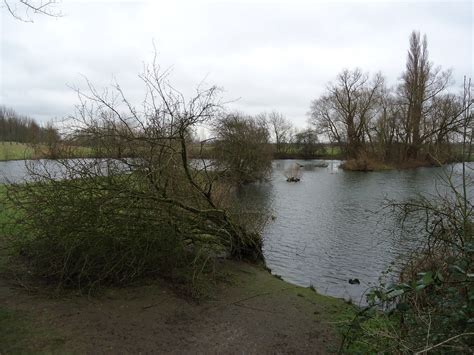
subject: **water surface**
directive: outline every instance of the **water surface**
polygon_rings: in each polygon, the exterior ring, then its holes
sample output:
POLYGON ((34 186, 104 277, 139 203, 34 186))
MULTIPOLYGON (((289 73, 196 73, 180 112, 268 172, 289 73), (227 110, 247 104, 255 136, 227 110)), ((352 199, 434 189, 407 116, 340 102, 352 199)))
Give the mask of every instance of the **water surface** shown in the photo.
MULTIPOLYGON (((405 201, 420 193, 432 195, 445 189, 442 178, 452 167, 438 168, 421 168, 414 170, 374 172, 347 172, 338 168, 340 161, 331 161, 326 169, 311 167, 313 161, 297 161, 305 167, 301 181, 297 183, 287 183, 283 172, 296 161, 288 160, 275 161, 271 183, 248 186, 240 191, 240 197, 251 208, 258 209, 270 208, 273 215, 264 229, 264 253, 267 264, 275 274, 281 275, 285 280, 303 286, 313 285, 320 293, 352 300, 357 303, 366 301, 362 294, 371 286, 377 284, 379 277, 395 261, 395 270, 401 261, 399 257, 414 249, 419 241, 416 236, 402 232, 400 224, 388 208, 383 208, 388 200, 405 201), (360 285, 350 285, 348 279, 360 279, 360 285)), ((460 171, 460 164, 454 170, 460 171)))

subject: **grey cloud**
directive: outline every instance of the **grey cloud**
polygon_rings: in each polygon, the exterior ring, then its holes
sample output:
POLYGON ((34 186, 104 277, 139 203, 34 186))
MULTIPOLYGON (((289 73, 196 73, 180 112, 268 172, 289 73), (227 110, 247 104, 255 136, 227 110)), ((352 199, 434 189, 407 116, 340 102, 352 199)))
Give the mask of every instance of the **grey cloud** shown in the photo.
POLYGON ((395 84, 404 67, 409 33, 415 28, 428 35, 431 59, 437 64, 454 70, 456 80, 459 84, 464 74, 472 75, 472 2, 390 2, 353 2, 323 2, 263 1, 218 1, 62 2, 64 17, 58 19, 40 18, 33 24, 20 23, 2 12, 0 102, 41 120, 71 114, 77 98, 68 85, 84 86, 82 75, 87 77, 100 88, 117 80, 128 95, 139 104, 144 87, 137 77, 145 62, 152 58, 154 40, 162 67, 174 66, 171 77, 176 87, 189 94, 201 80, 223 87, 225 99, 236 100, 229 107, 253 114, 262 111, 279 110, 300 126, 304 126, 310 101, 322 93, 327 82, 344 68, 360 67, 365 71, 382 71, 390 85, 395 84))

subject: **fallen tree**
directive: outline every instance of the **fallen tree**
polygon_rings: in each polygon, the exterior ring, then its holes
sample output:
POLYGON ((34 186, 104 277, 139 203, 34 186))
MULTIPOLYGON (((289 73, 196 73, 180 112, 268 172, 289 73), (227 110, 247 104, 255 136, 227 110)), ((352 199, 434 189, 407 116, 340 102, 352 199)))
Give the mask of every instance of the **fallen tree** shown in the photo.
POLYGON ((216 87, 200 89, 188 100, 169 83, 167 74, 155 62, 140 76, 148 92, 140 110, 133 106, 119 86, 115 85, 112 90, 99 93, 93 85, 88 83, 89 92, 77 91, 80 101, 76 114, 68 123, 70 135, 81 136, 89 142, 94 156, 111 157, 100 159, 60 159, 52 163, 38 162, 29 167, 29 182, 9 186, 9 197, 19 211, 19 235, 14 236, 23 261, 27 262, 32 272, 61 287, 94 288, 103 284, 124 285, 146 275, 171 276, 180 268, 188 268, 193 279, 212 258, 222 255, 255 260, 261 258, 261 239, 258 233, 250 232, 237 223, 215 196, 216 191, 221 195, 226 186, 220 183, 220 172, 207 159, 189 160, 188 145, 193 129, 218 119, 224 113, 216 87))

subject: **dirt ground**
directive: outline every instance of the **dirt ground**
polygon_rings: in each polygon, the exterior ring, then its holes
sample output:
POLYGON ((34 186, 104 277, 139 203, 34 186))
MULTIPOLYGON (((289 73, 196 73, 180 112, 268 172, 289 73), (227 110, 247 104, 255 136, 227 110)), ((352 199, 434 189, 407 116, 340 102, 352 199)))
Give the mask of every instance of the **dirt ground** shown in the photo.
MULTIPOLYGON (((226 270, 227 281, 219 283, 212 297, 197 303, 179 296, 169 287, 157 282, 137 287, 107 290, 98 297, 76 296, 72 295, 53 298, 44 294, 32 294, 5 281, 0 282, 0 306, 13 314, 12 318, 20 317, 22 321, 23 337, 6 337, 0 344, 0 354, 23 352, 82 353, 122 353, 233 353, 246 354, 329 353, 338 351, 340 338, 335 325, 350 316, 352 308, 340 300, 322 296, 310 289, 294 286, 278 279, 260 267, 238 262, 224 262, 220 267, 226 270)), ((8 328, 4 320, 0 325, 8 328)))

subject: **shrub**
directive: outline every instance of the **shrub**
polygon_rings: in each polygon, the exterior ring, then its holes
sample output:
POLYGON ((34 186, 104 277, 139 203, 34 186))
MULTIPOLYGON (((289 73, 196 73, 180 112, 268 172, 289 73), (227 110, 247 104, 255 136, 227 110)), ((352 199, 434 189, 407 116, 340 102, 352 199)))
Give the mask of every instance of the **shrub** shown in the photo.
POLYGON ((268 178, 271 170, 272 152, 269 140, 270 135, 265 120, 251 117, 247 117, 240 114, 231 114, 225 116, 218 120, 214 128, 216 135, 216 141, 214 146, 218 169, 225 172, 227 179, 238 185, 245 184, 257 181, 263 181, 268 178))
MULTIPOLYGON (((203 158, 203 166, 189 161, 188 145, 193 128, 219 118, 221 111, 214 87, 199 92, 188 101, 171 86, 158 67, 154 66, 141 76, 149 91, 141 112, 137 111, 127 100, 117 85, 114 96, 100 95, 89 83, 90 93, 80 95, 83 100, 77 115, 70 124, 74 129, 70 136, 80 136, 82 142, 89 142, 92 156, 105 157, 101 159, 62 159, 51 162, 40 160, 29 167, 29 182, 10 186, 9 191, 10 198, 22 217, 16 221, 21 227, 15 235, 20 253, 34 274, 60 287, 74 287, 90 289, 104 285, 125 285, 147 275, 168 277, 177 273, 177 269, 188 268, 193 276, 202 271, 208 260, 224 254, 236 257, 261 258, 261 239, 258 233, 250 232, 236 223, 230 213, 219 205, 214 193, 223 187, 218 185, 219 171, 210 168, 203 158), (117 105, 117 94, 121 98, 122 106, 117 105)), ((58 156, 68 156, 62 150, 58 156)))

